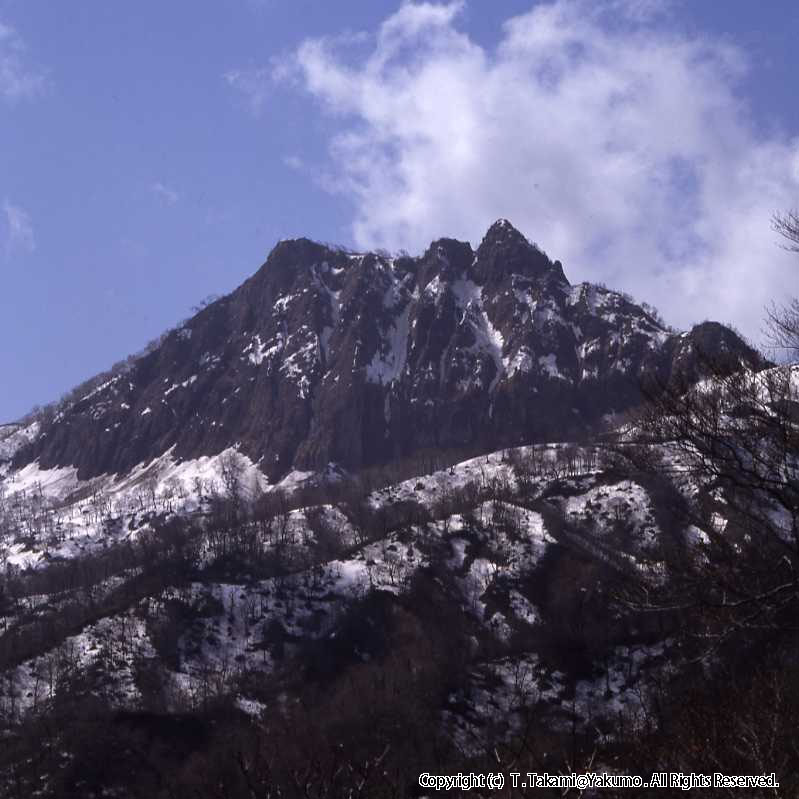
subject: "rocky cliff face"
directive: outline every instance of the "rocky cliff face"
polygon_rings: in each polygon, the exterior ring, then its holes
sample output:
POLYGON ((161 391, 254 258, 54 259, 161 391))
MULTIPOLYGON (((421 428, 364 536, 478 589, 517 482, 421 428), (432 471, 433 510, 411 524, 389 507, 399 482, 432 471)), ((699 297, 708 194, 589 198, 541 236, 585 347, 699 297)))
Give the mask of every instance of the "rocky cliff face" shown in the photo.
POLYGON ((469 244, 449 239, 434 241, 422 256, 392 258, 379 254, 350 254, 303 239, 279 242, 257 273, 232 293, 209 306, 165 337, 160 346, 90 393, 65 407, 30 442, 15 451, 15 467, 37 460, 42 468, 76 466, 81 478, 125 471, 172 448, 176 458, 198 457, 238 445, 272 480, 292 469, 320 469, 333 462, 349 469, 385 462, 424 448, 475 447, 489 449, 522 443, 578 437, 599 427, 607 415, 622 412, 639 402, 641 377, 648 374, 667 380, 678 373, 693 378, 699 374, 699 351, 753 364, 758 358, 730 329, 708 322, 687 333, 671 333, 649 312, 621 294, 592 284, 570 285, 561 267, 503 219, 493 224, 475 252, 469 244))

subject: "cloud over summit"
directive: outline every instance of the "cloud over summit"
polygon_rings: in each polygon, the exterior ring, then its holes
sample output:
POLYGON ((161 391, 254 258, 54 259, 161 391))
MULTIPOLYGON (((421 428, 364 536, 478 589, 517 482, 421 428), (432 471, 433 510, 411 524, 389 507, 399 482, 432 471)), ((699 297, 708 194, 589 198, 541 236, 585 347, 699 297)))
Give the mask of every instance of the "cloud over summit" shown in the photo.
POLYGON ((360 246, 419 249, 441 234, 477 241, 493 218, 506 217, 563 263, 571 280, 602 280, 658 305, 670 322, 686 325, 706 317, 719 317, 757 338, 764 304, 795 288, 796 263, 778 247, 769 223, 773 212, 797 205, 799 140, 757 131, 738 90, 747 65, 744 53, 727 43, 685 35, 667 21, 661 2, 626 0, 601 6, 578 0, 557 0, 505 21, 499 43, 490 50, 478 44, 459 28, 465 3, 405 3, 358 47, 343 47, 337 39, 308 39, 298 47, 290 62, 302 86, 339 125, 330 143, 331 165, 323 184, 344 193, 354 204, 353 236, 360 246))

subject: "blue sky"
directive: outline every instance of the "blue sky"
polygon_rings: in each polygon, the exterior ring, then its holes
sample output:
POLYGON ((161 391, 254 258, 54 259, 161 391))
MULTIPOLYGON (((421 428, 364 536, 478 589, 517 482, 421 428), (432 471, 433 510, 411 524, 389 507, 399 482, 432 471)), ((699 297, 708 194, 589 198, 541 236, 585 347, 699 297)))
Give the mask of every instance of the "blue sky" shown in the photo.
POLYGON ((799 205, 799 107, 795 95, 799 6, 794 2, 632 0, 529 2, 409 3, 345 0, 335 3, 263 0, 141 2, 0 0, 0 422, 15 418, 129 354, 181 319, 207 294, 229 292, 258 267, 278 239, 301 235, 358 247, 421 250, 434 236, 451 235, 477 242, 492 220, 504 215, 563 264, 570 280, 601 280, 658 306, 669 321, 682 327, 708 317, 729 321, 757 340, 763 305, 798 286, 795 260, 778 248, 768 222, 773 211, 799 205))

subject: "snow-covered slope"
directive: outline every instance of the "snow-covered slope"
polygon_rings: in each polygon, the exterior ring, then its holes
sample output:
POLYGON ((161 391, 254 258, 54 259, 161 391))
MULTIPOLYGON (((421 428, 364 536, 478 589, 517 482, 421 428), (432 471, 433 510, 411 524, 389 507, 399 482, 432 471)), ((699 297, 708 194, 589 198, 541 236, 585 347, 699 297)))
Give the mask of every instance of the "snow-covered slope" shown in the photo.
MULTIPOLYGON (((173 698, 173 709, 198 702, 210 672, 226 675, 216 689, 238 691, 241 705, 257 713, 264 695, 236 688, 238 678, 250 671, 268 674, 304 642, 331 637, 354 604, 377 591, 408 601, 422 575, 433 573, 491 658, 476 661, 473 684, 466 714, 443 709, 442 723, 457 739, 482 711, 479 690, 487 670, 530 669, 529 680, 555 716, 563 716, 567 692, 563 679, 541 663, 535 648, 507 659, 521 638, 537 635, 552 614, 540 589, 565 548, 595 561, 611 574, 631 567, 649 569, 658 561, 659 530, 653 501, 644 485, 602 471, 602 449, 555 444, 502 450, 344 500, 304 506, 296 482, 272 486, 247 458, 232 450, 219 457, 178 463, 169 454, 128 474, 80 481, 73 470, 24 469, 4 484, 5 535, 0 537, 0 560, 12 568, 34 568, 45 576, 61 561, 114 560, 113 574, 97 579, 92 588, 92 617, 107 603, 109 614, 76 629, 57 644, 75 654, 69 669, 103 669, 106 695, 121 707, 136 708, 144 700, 138 674, 145 662, 158 669, 173 698), (155 592, 133 593, 123 608, 113 599, 150 567, 136 553, 178 520, 189 527, 188 582, 166 580, 155 592), (168 657, 163 640, 164 609, 175 604, 193 609, 175 631, 168 657), (249 558, 220 581, 219 565, 244 545, 249 558), (243 512, 233 524, 213 509, 220 504, 243 512), (217 530, 231 525, 241 531, 222 547, 217 530), (279 556, 281 576, 256 576, 279 556), (266 631, 280 630, 280 641, 269 643, 266 631)), ((0 705, 22 716, 54 700, 55 684, 46 678, 52 655, 46 646, 8 671, 0 705)), ((26 596, 4 612, 5 629, 18 627, 21 635, 74 600, 70 591, 26 596)), ((610 703, 636 701, 620 689, 610 703)))

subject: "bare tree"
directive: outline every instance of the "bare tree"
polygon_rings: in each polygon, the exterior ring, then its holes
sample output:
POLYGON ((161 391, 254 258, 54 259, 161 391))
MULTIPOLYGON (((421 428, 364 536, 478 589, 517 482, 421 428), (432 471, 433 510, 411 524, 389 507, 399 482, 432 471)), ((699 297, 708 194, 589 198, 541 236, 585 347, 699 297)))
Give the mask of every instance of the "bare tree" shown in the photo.
POLYGON ((781 304, 773 303, 767 310, 766 329, 765 333, 769 344, 773 347, 786 353, 789 360, 795 361, 799 356, 799 298, 794 297, 781 304))
POLYGON ((774 230, 787 240, 787 244, 783 245, 788 251, 799 252, 799 212, 793 210, 782 214, 775 214, 772 219, 772 226, 774 230))
MULTIPOLYGON (((650 405, 639 420, 639 429, 647 441, 671 448, 674 458, 696 488, 687 504, 695 540, 672 562, 671 599, 662 590, 654 602, 646 586, 644 605, 684 609, 692 605, 702 610, 703 634, 714 640, 722 640, 734 635, 750 637, 758 630, 799 629, 795 621, 799 616, 799 385, 796 380, 796 365, 785 365, 757 372, 743 367, 731 372, 702 353, 707 377, 697 386, 660 384, 649 388, 650 405)), ((794 297, 767 310, 766 331, 771 344, 796 359, 799 349, 799 298, 794 297)), ((799 215, 794 211, 773 216, 773 229, 788 241, 784 248, 799 253, 799 215)), ((648 448, 635 446, 626 452, 640 464, 648 448)))
MULTIPOLYGON (((782 303, 774 303, 767 309, 766 330, 766 336, 770 345, 786 353, 789 360, 795 361, 799 356, 799 298, 793 297, 782 303)), ((799 212, 791 211, 784 214, 775 214, 772 220, 772 227, 787 243, 781 245, 788 251, 799 253, 799 212)))
POLYGON ((683 518, 676 519, 676 526, 689 531, 665 562, 670 576, 665 585, 642 576, 638 589, 638 608, 689 613, 698 626, 687 628, 713 646, 739 634, 751 639, 758 631, 795 630, 799 611, 799 429, 795 415, 799 402, 792 367, 778 367, 755 373, 747 369, 728 375, 710 368, 708 377, 699 386, 662 386, 650 391, 650 404, 637 421, 640 435, 624 449, 628 458, 646 472, 652 468, 646 454, 650 446, 666 450, 679 492, 685 499, 683 518))
POLYGON ((243 468, 238 455, 235 451, 230 451, 222 455, 220 459, 220 474, 228 500, 231 502, 235 509, 238 509, 242 499, 242 482, 243 468))

